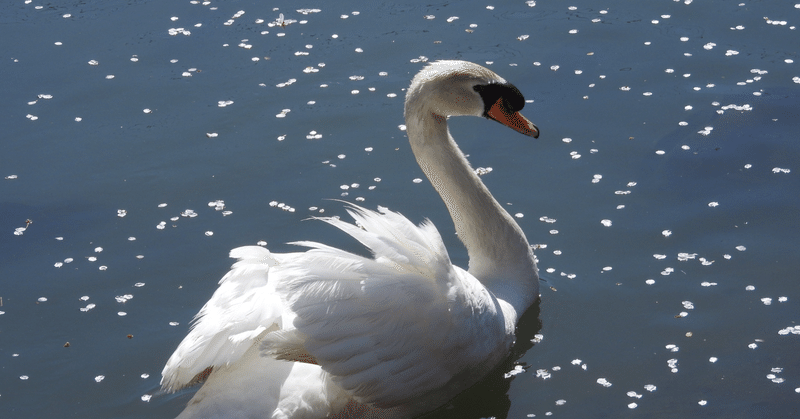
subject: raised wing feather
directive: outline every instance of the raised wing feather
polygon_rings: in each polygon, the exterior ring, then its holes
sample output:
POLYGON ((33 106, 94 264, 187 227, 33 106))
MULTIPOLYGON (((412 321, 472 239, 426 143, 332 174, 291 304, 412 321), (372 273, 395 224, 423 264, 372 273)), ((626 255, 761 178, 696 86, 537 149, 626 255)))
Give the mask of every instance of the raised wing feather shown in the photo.
MULTIPOLYGON (((448 386, 460 391, 481 377, 505 355, 513 339, 497 301, 474 277, 451 263, 438 231, 427 221, 418 227, 401 215, 381 208, 376 212, 351 205, 349 211, 356 221, 356 225, 332 218, 321 219, 351 235, 372 251, 374 258, 367 258, 314 242, 296 242, 311 249, 303 253, 273 254, 261 247, 252 246, 233 249, 231 256, 238 259, 211 298, 201 310, 192 329, 169 360, 163 371, 162 386, 171 391, 192 383, 210 367, 227 367, 219 371, 233 381, 236 375, 225 371, 241 371, 242 357, 251 348, 260 348, 263 356, 296 361, 318 363, 348 395, 358 401, 384 408, 420 403, 430 397, 437 397, 430 405, 444 402, 456 394, 447 392, 448 386)), ((265 375, 264 380, 276 379, 265 375)))
MULTIPOLYGON (((358 239, 373 252, 375 258, 369 259, 313 242, 299 243, 313 248, 281 266, 276 288, 296 315, 294 325, 305 348, 334 379, 358 401, 384 407, 406 404, 432 390, 438 390, 452 380, 472 380, 460 373, 466 369, 480 378, 495 362, 495 353, 504 354, 512 338, 507 339, 502 313, 492 295, 472 276, 451 264, 438 232, 429 222, 417 227, 400 215, 381 208, 376 212, 353 206, 350 211, 360 228, 336 219, 323 219, 358 239)), ((283 341, 267 335, 263 347, 266 352, 281 353, 283 341)))

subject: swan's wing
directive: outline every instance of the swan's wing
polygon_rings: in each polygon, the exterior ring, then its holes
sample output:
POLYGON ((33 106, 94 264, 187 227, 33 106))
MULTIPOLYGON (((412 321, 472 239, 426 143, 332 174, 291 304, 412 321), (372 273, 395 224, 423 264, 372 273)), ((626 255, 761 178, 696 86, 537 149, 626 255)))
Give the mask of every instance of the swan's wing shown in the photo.
POLYGON ((236 361, 257 341, 270 331, 282 327, 281 323, 286 321, 283 304, 276 294, 272 281, 268 281, 271 267, 281 263, 281 259, 292 255, 273 255, 267 249, 257 246, 248 246, 233 249, 229 255, 238 260, 220 281, 220 286, 196 316, 191 330, 167 362, 162 372, 162 386, 171 392, 194 382, 196 377, 210 367, 227 365, 236 361))
MULTIPOLYGON (((372 250, 375 259, 369 259, 316 243, 301 242, 313 248, 280 268, 276 288, 297 316, 294 324, 306 349, 333 378, 358 401, 388 407, 405 404, 460 377, 462 371, 471 369, 482 375, 486 369, 482 364, 496 352, 505 353, 498 345, 508 346, 503 322, 493 298, 472 276, 451 264, 438 233, 429 221, 418 227, 400 215, 379 207, 380 214, 354 206, 351 212, 359 227, 334 219, 324 219, 353 236, 372 250)), ((264 351, 274 354, 282 352, 282 342, 271 335, 264 340, 264 351)))

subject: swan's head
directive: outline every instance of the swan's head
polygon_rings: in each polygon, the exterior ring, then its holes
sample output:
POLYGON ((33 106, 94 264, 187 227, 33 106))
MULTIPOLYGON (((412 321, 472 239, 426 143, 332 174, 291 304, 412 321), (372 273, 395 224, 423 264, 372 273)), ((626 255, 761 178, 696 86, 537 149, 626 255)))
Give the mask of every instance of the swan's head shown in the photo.
POLYGON ((466 115, 486 117, 501 123, 523 134, 536 138, 539 134, 538 128, 518 112, 524 107, 525 101, 519 90, 513 85, 487 68, 470 62, 454 60, 444 60, 432 63, 421 70, 413 79, 406 97, 405 113, 407 117, 417 112, 432 113, 442 116, 457 116, 466 115))

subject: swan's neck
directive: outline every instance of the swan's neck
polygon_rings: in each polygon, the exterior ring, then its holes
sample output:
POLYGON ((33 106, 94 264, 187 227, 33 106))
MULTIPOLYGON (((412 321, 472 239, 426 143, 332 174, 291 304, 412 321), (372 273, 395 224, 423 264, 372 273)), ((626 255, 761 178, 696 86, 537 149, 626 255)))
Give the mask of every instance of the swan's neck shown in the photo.
POLYGON ((513 306, 518 316, 538 297, 538 276, 533 254, 525 235, 516 223, 494 198, 475 173, 449 133, 447 126, 447 118, 428 111, 419 111, 406 114, 408 138, 418 163, 445 203, 454 222, 457 234, 466 247, 469 255, 469 272, 474 276, 499 298, 505 300, 513 306))

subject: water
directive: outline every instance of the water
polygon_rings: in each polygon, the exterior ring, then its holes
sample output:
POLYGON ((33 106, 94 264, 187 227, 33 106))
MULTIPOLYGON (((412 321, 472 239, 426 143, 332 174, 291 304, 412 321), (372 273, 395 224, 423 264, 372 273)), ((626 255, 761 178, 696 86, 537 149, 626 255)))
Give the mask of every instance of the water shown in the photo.
POLYGON ((455 264, 468 263, 443 205, 413 161, 401 124, 404 89, 426 59, 460 58, 486 65, 514 84, 531 100, 523 112, 542 129, 542 137, 533 141, 476 118, 452 119, 452 132, 475 166, 494 169, 482 178, 536 244, 543 279, 540 312, 529 312, 517 353, 523 372, 505 380, 501 371, 433 417, 788 417, 800 407, 798 236, 800 232, 800 170, 797 29, 800 7, 789 2, 581 2, 482 2, 307 5, 321 10, 302 15, 291 2, 64 2, 57 4, 19 1, 1 6, 0 21, 4 99, 0 104, 3 133, 0 173, 0 403, 5 417, 173 417, 192 393, 158 394, 161 368, 230 264, 228 249, 264 240, 274 252, 292 249, 284 242, 310 239, 357 251, 359 247, 309 215, 345 215, 336 198, 396 209, 417 222, 429 216, 441 230, 455 264), (280 13, 299 22, 270 27, 280 13), (222 199, 229 216, 208 205, 222 199), (180 216, 191 208, 197 217, 180 216))

